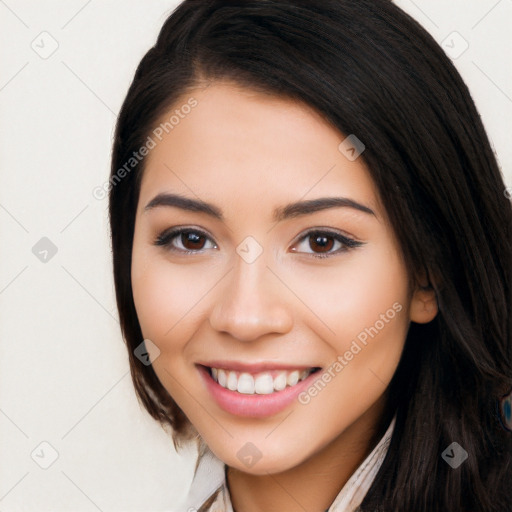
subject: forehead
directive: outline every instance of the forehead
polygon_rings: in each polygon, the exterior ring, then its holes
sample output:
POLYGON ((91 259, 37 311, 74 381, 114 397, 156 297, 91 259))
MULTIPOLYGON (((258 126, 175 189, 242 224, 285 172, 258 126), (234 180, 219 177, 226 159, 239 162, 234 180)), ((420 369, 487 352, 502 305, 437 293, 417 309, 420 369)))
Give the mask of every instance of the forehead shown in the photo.
POLYGON ((330 195, 350 197, 366 202, 371 208, 378 208, 377 194, 372 180, 362 158, 352 161, 338 148, 347 136, 338 131, 313 109, 302 103, 241 88, 233 84, 213 82, 209 87, 191 90, 177 101, 170 111, 162 115, 161 122, 165 123, 174 114, 173 122, 159 140, 153 136, 156 144, 147 156, 141 188, 141 198, 150 200, 150 196, 166 191, 180 192, 191 197, 211 198, 217 202, 221 201, 226 207, 233 206, 262 209, 271 204, 330 195), (180 110, 181 106, 188 104, 191 99, 198 103, 192 108, 180 110))

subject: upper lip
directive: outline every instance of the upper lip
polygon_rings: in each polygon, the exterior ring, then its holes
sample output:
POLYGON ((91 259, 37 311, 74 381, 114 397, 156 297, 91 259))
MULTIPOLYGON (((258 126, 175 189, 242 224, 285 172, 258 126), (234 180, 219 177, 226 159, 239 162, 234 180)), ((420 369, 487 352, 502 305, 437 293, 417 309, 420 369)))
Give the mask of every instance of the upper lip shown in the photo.
POLYGON ((304 370, 312 368, 320 368, 319 366, 307 365, 301 363, 295 364, 287 364, 275 362, 270 362, 250 363, 237 361, 215 360, 216 361, 198 362, 197 364, 208 367, 213 368, 229 370, 241 372, 254 373, 276 370, 304 370))

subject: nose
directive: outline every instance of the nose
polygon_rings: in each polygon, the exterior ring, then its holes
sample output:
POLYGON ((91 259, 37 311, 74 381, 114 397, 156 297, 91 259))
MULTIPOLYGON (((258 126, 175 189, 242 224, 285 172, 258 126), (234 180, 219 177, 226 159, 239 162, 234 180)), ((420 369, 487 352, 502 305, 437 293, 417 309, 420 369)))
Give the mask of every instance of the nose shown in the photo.
POLYGON ((271 333, 283 334, 291 330, 293 323, 293 318, 287 301, 290 297, 290 292, 286 287, 267 266, 263 256, 251 263, 247 263, 241 258, 237 258, 234 267, 225 278, 223 286, 218 289, 215 303, 210 314, 210 324, 216 331, 225 333, 241 341, 252 341, 271 333))

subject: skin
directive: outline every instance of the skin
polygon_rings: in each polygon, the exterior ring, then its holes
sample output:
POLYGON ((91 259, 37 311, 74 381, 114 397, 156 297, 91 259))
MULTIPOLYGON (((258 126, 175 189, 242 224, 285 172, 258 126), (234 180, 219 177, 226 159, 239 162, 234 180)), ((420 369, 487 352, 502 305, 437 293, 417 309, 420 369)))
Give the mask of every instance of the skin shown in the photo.
POLYGON ((411 287, 400 249, 363 158, 350 161, 337 148, 345 137, 309 107, 294 101, 267 95, 226 82, 215 82, 188 92, 175 105, 183 105, 192 95, 199 103, 150 153, 147 157, 136 215, 132 265, 132 282, 135 305, 144 337, 153 341, 161 351, 152 366, 163 385, 190 420, 212 451, 229 466, 228 483, 235 511, 252 512, 268 510, 323 512, 332 502, 346 481, 375 445, 388 424, 383 424, 388 386, 398 364, 410 322, 427 323, 438 313, 434 292, 411 287), (266 418, 244 418, 227 413, 212 400, 194 363, 222 359, 249 362, 280 362, 326 368, 347 351, 358 334, 375 323, 396 302, 403 308, 306 406, 295 401, 283 411, 266 418), (271 218, 272 210, 294 201, 342 195, 370 208, 374 215, 348 207, 331 208, 275 223, 271 218), (224 222, 201 213, 165 206, 145 210, 145 206, 162 191, 214 203, 224 213, 224 222), (161 231, 176 226, 200 229, 209 235, 200 245, 184 245, 179 235, 171 242, 176 249, 196 250, 195 254, 181 254, 153 243, 161 231), (314 258, 323 248, 303 234, 310 228, 327 228, 364 243, 360 246, 337 253, 340 244, 330 237, 327 259, 314 258), (250 235, 263 247, 263 253, 249 265, 235 250, 250 235), (249 469, 236 454, 249 441, 263 454, 260 460, 249 469))

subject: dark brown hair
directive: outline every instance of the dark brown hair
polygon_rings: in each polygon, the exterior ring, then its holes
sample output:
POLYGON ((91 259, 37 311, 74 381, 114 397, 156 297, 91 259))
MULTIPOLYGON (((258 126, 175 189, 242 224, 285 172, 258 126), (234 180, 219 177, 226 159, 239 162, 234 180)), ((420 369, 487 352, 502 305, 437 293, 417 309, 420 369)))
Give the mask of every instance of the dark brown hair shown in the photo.
POLYGON ((362 506, 363 511, 416 512, 453 511, 506 512, 511 510, 512 435, 501 424, 496 401, 512 388, 512 209, 495 156, 466 85, 438 44, 419 24, 388 0, 253 0, 205 1, 184 0, 166 21, 155 44, 140 62, 118 118, 113 149, 109 203, 116 296, 122 331, 128 347, 132 377, 138 397, 149 413, 163 425, 171 426, 175 442, 194 435, 188 421, 161 384, 151 366, 146 366, 132 353, 143 339, 134 305, 130 277, 134 221, 144 160, 119 180, 119 170, 145 142, 158 120, 201 79, 228 79, 242 86, 297 100, 312 107, 343 134, 355 134, 367 146, 363 157, 375 182, 402 249, 410 276, 417 276, 424 268, 437 295, 439 315, 427 325, 411 324, 400 364, 390 385, 389 410, 396 411, 397 421, 388 454, 362 506), (439 455, 455 440, 470 454, 466 462, 454 470, 439 455))

